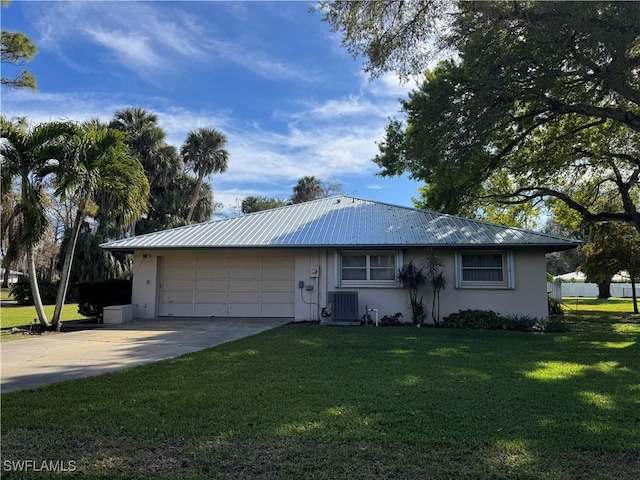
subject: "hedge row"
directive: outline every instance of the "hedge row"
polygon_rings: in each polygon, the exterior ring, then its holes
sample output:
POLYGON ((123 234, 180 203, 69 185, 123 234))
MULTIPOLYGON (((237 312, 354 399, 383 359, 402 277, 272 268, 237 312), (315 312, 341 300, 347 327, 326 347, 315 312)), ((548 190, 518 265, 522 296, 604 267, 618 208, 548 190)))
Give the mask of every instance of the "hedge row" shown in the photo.
POLYGON ((563 332, 569 329, 567 324, 561 321, 554 319, 541 319, 524 315, 502 315, 493 311, 481 310, 462 310, 457 313, 451 314, 443 319, 442 326, 446 328, 482 329, 495 330, 507 330, 529 332, 563 332))
POLYGON ((78 297, 78 310, 80 314, 89 317, 101 317, 105 306, 130 304, 132 295, 132 280, 113 280, 105 280, 89 282, 82 282, 77 285, 78 297))

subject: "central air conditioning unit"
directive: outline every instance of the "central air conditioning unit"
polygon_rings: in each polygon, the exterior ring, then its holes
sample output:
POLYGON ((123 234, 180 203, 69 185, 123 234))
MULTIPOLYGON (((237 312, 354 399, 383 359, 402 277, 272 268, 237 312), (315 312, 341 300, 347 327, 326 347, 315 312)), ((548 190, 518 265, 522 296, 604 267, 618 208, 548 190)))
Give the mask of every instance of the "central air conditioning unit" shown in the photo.
POLYGON ((359 322, 358 293, 357 291, 333 291, 328 293, 328 301, 331 305, 331 314, 330 319, 334 322, 359 322))

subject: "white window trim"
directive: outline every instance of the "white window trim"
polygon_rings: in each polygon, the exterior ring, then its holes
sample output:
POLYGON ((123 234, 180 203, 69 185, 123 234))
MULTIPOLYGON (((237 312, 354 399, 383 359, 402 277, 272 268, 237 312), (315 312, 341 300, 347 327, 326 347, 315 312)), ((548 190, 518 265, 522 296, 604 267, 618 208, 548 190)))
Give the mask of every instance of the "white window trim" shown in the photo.
POLYGON ((395 278, 392 280, 342 280, 342 256, 343 252, 347 253, 355 253, 363 255, 386 255, 391 254, 395 255, 395 270, 397 271, 403 265, 403 252, 399 250, 339 250, 335 252, 335 287, 354 287, 373 288, 377 287, 394 288, 400 288, 395 278))
POLYGON ((457 289, 515 289, 514 258, 513 250, 464 250, 462 251, 456 251, 455 258, 455 285, 457 289), (462 258, 462 254, 473 255, 480 255, 484 254, 491 255, 502 254, 503 281, 498 282, 480 281, 463 281, 462 258))

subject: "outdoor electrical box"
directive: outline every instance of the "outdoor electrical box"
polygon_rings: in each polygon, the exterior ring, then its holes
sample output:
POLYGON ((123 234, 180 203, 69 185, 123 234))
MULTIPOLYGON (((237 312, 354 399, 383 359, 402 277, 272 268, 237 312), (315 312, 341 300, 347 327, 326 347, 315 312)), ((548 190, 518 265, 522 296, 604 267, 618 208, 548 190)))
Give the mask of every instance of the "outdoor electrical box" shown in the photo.
POLYGON ((311 266, 310 269, 310 277, 313 278, 318 278, 319 276, 320 270, 319 266, 311 266))

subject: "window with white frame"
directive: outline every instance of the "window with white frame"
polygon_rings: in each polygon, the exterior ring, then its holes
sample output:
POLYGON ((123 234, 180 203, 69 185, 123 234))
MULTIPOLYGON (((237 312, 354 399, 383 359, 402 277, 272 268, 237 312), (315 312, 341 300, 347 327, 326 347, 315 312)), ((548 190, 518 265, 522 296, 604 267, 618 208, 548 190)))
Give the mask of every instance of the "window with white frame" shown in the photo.
POLYGON ((514 288, 512 265, 512 253, 507 251, 463 251, 456 254, 456 286, 459 288, 514 288))
POLYGON ((338 256, 339 266, 338 270, 339 274, 338 285, 357 285, 361 286, 374 285, 391 285, 396 286, 396 273, 401 260, 401 256, 400 252, 394 251, 370 252, 356 251, 341 251, 338 256))

